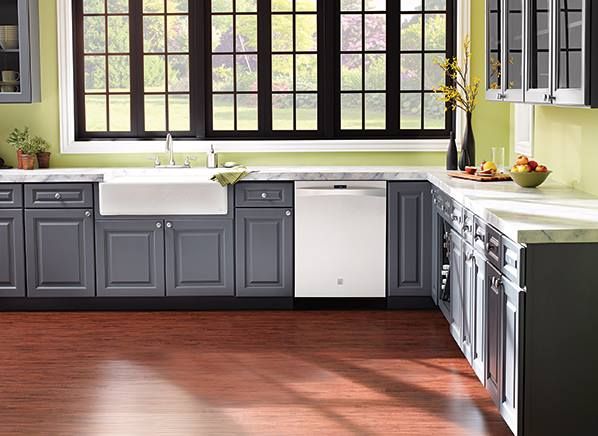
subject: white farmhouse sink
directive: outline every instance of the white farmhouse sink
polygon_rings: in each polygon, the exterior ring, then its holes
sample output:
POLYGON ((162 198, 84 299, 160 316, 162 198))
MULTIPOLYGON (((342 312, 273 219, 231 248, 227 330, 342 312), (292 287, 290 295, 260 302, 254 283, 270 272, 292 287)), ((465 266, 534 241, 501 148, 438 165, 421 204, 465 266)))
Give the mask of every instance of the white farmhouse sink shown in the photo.
POLYGON ((221 187, 219 183, 209 180, 214 172, 210 171, 179 170, 171 171, 165 170, 138 174, 108 176, 105 181, 99 184, 99 202, 100 214, 105 216, 136 215, 222 215, 228 214, 228 191, 226 187, 221 187))

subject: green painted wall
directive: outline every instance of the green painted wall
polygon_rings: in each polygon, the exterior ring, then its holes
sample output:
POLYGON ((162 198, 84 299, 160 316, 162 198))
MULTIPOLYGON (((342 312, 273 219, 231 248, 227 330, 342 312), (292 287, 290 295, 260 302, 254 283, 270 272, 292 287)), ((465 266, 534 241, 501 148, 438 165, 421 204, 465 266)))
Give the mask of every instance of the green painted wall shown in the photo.
MULTIPOLYGON (((29 126, 35 133, 43 136, 51 142, 53 155, 53 167, 147 166, 149 162, 141 155, 60 155, 59 150, 59 129, 58 74, 56 36, 56 1, 45 0, 40 3, 42 94, 42 103, 30 105, 0 105, 0 154, 10 164, 15 165, 14 153, 4 142, 9 132, 15 127, 29 126)), ((228 154, 220 159, 238 161, 250 165, 310 165, 314 164, 339 165, 444 165, 444 153, 407 153, 403 152, 387 153, 344 153, 258 153, 228 154)), ((474 118, 479 160, 488 159, 490 147, 500 145, 508 146, 509 140, 509 106, 481 101, 474 118)), ((472 10, 473 74, 482 78, 484 73, 484 15, 484 2, 472 1, 472 10)))

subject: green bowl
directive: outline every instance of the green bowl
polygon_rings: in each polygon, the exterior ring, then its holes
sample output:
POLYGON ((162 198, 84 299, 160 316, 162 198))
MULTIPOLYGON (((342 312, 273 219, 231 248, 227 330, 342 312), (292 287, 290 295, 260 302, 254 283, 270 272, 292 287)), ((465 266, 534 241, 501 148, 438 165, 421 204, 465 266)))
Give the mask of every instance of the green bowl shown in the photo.
POLYGON ((522 187, 527 188, 534 188, 540 186, 547 178, 551 174, 551 170, 547 172, 530 172, 518 173, 510 172, 510 175, 515 183, 522 187))

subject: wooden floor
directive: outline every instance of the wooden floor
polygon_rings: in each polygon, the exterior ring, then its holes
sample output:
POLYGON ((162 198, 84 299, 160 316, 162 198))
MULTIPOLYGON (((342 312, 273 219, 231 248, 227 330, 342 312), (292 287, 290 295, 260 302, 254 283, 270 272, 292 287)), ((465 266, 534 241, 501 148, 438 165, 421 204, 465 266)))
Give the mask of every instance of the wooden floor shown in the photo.
POLYGON ((0 435, 294 435, 510 435, 508 429, 448 333, 448 326, 439 312, 364 311, 328 312, 193 312, 101 313, 0 313, 0 435))

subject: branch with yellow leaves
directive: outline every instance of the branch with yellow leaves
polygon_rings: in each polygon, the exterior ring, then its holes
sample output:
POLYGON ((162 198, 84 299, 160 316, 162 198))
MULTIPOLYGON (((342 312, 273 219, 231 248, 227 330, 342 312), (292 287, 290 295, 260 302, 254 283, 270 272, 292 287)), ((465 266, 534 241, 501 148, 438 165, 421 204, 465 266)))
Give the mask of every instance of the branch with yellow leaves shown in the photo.
POLYGON ((453 57, 435 61, 436 64, 443 70, 446 81, 438 87, 433 89, 435 93, 439 94, 438 99, 446 104, 446 111, 449 108, 454 111, 458 108, 466 112, 471 113, 475 108, 480 86, 480 79, 476 77, 471 79, 469 77, 469 66, 471 58, 471 43, 469 37, 466 37, 464 43, 464 58, 461 65, 457 58, 453 57))

